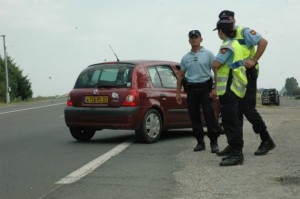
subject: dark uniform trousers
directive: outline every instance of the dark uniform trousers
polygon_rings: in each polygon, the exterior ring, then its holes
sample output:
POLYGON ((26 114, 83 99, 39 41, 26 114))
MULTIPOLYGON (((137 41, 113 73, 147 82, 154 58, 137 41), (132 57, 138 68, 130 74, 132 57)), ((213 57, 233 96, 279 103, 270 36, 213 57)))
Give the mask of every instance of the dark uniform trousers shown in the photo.
POLYGON ((243 141, 243 115, 240 109, 240 106, 241 98, 237 97, 230 89, 228 85, 225 94, 221 96, 219 96, 219 98, 221 105, 222 123, 227 136, 228 144, 234 149, 241 150, 243 147, 244 142, 243 141))
POLYGON ((258 78, 257 70, 254 68, 250 68, 252 69, 247 69, 246 71, 248 82, 247 88, 245 96, 241 101, 241 109, 243 113, 249 122, 252 124, 254 132, 258 134, 268 134, 266 128, 267 130, 267 128, 260 114, 257 112, 256 107, 256 101, 257 81, 257 76, 258 78))
POLYGON ((193 132, 196 139, 197 139, 198 143, 203 141, 204 135, 203 125, 201 119, 201 114, 200 109, 202 105, 202 108, 208 131, 207 137, 208 136, 209 137, 211 141, 216 141, 220 133, 220 128, 218 124, 217 120, 215 117, 214 110, 212 105, 212 101, 209 95, 211 91, 211 83, 190 83, 186 86, 187 96, 187 100, 188 112, 191 120, 193 132))

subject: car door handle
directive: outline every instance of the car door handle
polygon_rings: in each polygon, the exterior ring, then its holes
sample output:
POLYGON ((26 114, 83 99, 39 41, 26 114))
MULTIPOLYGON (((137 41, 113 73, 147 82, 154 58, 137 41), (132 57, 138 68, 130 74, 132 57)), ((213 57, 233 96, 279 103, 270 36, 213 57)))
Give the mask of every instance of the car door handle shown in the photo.
POLYGON ((161 99, 162 98, 166 98, 167 96, 164 94, 160 94, 161 99))

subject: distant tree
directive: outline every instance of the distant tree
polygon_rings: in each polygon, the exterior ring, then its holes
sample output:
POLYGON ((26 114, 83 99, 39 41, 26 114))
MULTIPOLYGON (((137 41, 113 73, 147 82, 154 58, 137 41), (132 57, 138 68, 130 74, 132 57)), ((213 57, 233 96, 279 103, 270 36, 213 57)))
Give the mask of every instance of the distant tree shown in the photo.
POLYGON ((293 92, 292 94, 295 96, 300 96, 300 87, 297 87, 293 92))
POLYGON ((286 79, 285 87, 289 95, 292 96, 293 91, 298 87, 298 83, 296 79, 293 77, 289 78, 286 79))
MULTIPOLYGON (((27 76, 23 76, 22 72, 19 68, 13 61, 9 56, 7 62, 8 73, 9 85, 11 89, 10 96, 11 101, 18 100, 24 100, 32 98, 33 93, 31 88, 31 84, 30 82, 27 78, 27 76)), ((6 100, 6 81, 5 64, 5 60, 0 55, 0 101, 5 102, 6 100)))

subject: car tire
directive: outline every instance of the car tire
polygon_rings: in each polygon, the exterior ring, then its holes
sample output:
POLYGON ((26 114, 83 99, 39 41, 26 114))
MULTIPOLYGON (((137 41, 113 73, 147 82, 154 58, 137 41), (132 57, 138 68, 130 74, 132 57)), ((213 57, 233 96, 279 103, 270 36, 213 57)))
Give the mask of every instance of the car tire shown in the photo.
POLYGON ((155 142, 160 138, 162 131, 162 121, 161 116, 158 111, 157 111, 153 109, 149 109, 151 110, 147 111, 143 119, 141 126, 138 130, 135 131, 137 139, 140 141, 147 143, 151 143, 155 142))
POLYGON ((70 128, 70 132, 73 138, 74 138, 79 141, 87 141, 91 139, 95 134, 95 130, 90 129, 74 128, 70 128))

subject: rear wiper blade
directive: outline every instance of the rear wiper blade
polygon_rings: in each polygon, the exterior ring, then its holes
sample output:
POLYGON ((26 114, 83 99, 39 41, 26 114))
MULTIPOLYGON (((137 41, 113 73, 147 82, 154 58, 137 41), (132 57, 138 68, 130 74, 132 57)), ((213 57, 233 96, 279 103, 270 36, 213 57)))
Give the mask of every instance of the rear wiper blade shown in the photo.
POLYGON ((99 84, 98 83, 97 88, 114 88, 118 86, 114 85, 103 85, 99 84))

